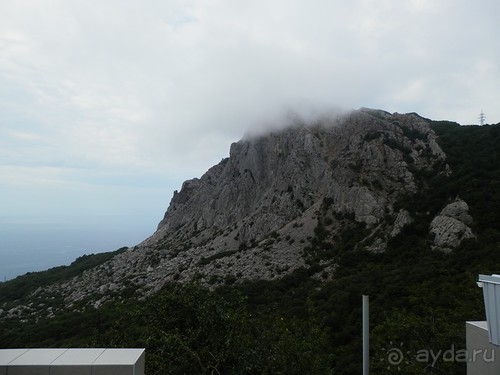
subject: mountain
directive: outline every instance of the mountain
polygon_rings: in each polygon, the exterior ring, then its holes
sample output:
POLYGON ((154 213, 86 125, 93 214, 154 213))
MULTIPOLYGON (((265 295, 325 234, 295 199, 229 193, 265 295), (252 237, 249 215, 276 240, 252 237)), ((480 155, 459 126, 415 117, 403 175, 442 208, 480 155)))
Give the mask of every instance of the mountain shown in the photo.
MULTIPOLYGON (((426 189, 425 175, 447 175, 451 173, 444 154, 427 120, 415 114, 392 114, 378 110, 362 109, 334 118, 322 119, 310 124, 298 121, 280 131, 240 141, 231 145, 230 156, 211 168, 201 177, 184 182, 180 191, 175 191, 169 206, 155 233, 143 242, 108 261, 65 282, 36 290, 32 296, 36 298, 63 297, 67 307, 82 301, 97 306, 119 294, 131 289, 139 296, 157 292, 167 281, 187 282, 195 279, 210 287, 248 280, 271 280, 283 277, 294 270, 319 265, 315 277, 332 278, 335 270, 335 248, 352 229, 362 233, 353 247, 383 253, 389 240, 398 235, 403 227, 414 220, 402 201, 426 189), (326 234, 324 240, 331 248, 329 253, 319 255, 308 243, 320 230, 326 234)), ((443 210, 430 219, 429 233, 434 239, 428 245, 447 252, 474 235, 468 225, 472 222, 466 202, 458 198, 453 201, 443 200, 438 207, 443 210)))
MULTIPOLYGON (((497 146, 500 139, 500 125, 464 126, 445 121, 432 121, 414 113, 400 114, 365 108, 334 117, 322 118, 308 123, 298 120, 268 134, 249 137, 231 145, 229 157, 209 169, 202 177, 186 181, 174 195, 154 235, 132 248, 122 249, 112 254, 84 256, 70 266, 27 275, 0 285, 0 345, 142 345, 148 347, 155 373, 165 373, 164 359, 177 363, 169 373, 214 373, 214 368, 226 373, 304 373, 304 368, 333 369, 337 375, 358 372, 360 297, 363 292, 372 296, 373 344, 380 370, 389 374, 385 353, 391 342, 405 342, 409 351, 429 346, 441 350, 464 345, 463 321, 483 318, 481 294, 474 283, 478 273, 498 273, 500 260, 500 157, 497 146), (180 358, 191 364, 193 352, 204 370, 175 362, 180 358), (292 371, 282 369, 293 362, 292 371), (319 348, 304 351, 307 345, 319 348), (179 354, 179 345, 186 350, 179 354)), ((465 367, 460 363, 442 363, 450 373, 460 373, 465 367)), ((422 373, 424 365, 412 363, 404 373, 422 373)))

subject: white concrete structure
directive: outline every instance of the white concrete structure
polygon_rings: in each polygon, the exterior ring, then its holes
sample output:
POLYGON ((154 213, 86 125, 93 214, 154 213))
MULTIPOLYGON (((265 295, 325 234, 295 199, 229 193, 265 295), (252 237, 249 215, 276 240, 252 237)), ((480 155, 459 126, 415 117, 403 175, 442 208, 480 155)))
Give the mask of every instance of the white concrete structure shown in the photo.
POLYGON ((483 290, 483 296, 486 315, 486 321, 472 321, 466 322, 467 367, 467 375, 500 375, 500 275, 494 274, 492 275, 479 275, 478 284, 483 290))
POLYGON ((0 350, 0 375, 144 375, 145 359, 145 349, 106 349, 102 348, 90 349, 80 349, 72 348, 70 349, 4 349, 0 350))
POLYGON ((492 345, 500 346, 500 275, 492 274, 494 275, 479 275, 479 284, 483 290, 483 294, 486 316, 488 327, 489 340, 492 345))
POLYGON ((500 374, 500 348, 491 344, 489 340, 488 325, 486 321, 468 321, 466 324, 466 335, 467 357, 467 375, 496 375, 500 374))

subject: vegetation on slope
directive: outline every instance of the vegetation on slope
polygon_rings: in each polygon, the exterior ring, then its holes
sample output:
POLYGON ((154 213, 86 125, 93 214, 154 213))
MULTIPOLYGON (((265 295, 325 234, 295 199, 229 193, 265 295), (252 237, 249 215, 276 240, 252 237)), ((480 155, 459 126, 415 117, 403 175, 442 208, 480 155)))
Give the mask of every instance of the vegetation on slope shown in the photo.
MULTIPOLYGON (((499 156, 500 126, 464 127, 448 122, 432 122, 453 173, 447 177, 417 171, 422 191, 400 203, 409 210, 415 221, 388 243, 387 252, 376 254, 361 249, 355 245, 365 235, 364 228, 351 223, 336 239, 329 238, 327 209, 318 212, 323 216, 307 248, 309 270, 300 269, 281 280, 250 282, 223 287, 215 291, 207 291, 195 285, 168 285, 159 293, 143 301, 117 301, 103 306, 98 310, 89 307, 81 312, 68 312, 46 320, 22 322, 6 319, 0 327, 0 347, 42 346, 128 346, 147 347, 147 374, 326 374, 352 374, 361 372, 361 294, 371 296, 371 367, 374 374, 421 374, 429 364, 448 374, 465 374, 465 320, 484 320, 482 294, 475 282, 479 273, 498 273, 500 266, 500 164, 499 156), (433 216, 443 208, 443 203, 454 200, 457 195, 469 204, 476 239, 467 241, 449 254, 430 250, 428 228, 433 216), (321 261, 332 257, 337 264, 333 280, 323 283, 310 277, 321 270, 321 261), (398 349, 404 355, 398 363, 389 361, 391 349, 398 349)), ((31 285, 5 283, 2 288, 18 289, 15 299, 27 296, 31 285)), ((3 302, 13 298, 2 293, 3 302)))
POLYGON ((30 272, 7 282, 0 282, 0 304, 12 302, 26 298, 34 290, 58 282, 62 282, 82 273, 86 270, 97 266, 107 261, 116 255, 128 249, 125 247, 112 252, 84 255, 78 258, 68 266, 61 266, 52 268, 46 271, 34 272, 30 272))

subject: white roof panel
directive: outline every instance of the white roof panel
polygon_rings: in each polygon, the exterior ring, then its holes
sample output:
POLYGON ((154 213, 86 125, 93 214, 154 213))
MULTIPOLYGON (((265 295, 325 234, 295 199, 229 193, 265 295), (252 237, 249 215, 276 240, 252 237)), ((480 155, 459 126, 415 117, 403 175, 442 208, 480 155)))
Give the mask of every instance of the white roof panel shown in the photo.
POLYGON ((488 329, 486 321, 467 321, 466 323, 477 327, 482 329, 486 330, 488 329))
POLYGON ((134 365, 143 353, 145 349, 135 349, 122 348, 118 349, 107 349, 95 360, 94 365, 134 365))
POLYGON ((10 364, 11 366, 40 365, 49 365, 56 359, 68 349, 30 349, 14 360, 10 364))
POLYGON ((7 349, 3 350, 0 350, 0 366, 4 366, 7 365, 14 360, 29 350, 30 349, 7 349))
POLYGON ((77 349, 73 348, 67 350, 60 356, 54 360, 51 364, 54 365, 92 365, 94 362, 106 349, 102 348, 87 348, 77 349))

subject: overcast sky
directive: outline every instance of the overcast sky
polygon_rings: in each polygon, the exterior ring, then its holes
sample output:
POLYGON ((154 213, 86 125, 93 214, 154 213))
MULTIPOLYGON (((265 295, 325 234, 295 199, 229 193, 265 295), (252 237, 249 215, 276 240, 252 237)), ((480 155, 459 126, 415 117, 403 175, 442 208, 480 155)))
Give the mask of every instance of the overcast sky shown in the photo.
POLYGON ((499 0, 251 0, 1 0, 0 9, 0 223, 50 216, 94 220, 98 215, 109 221, 147 223, 152 232, 166 209, 174 189, 179 189, 183 180, 198 176, 228 154, 230 143, 238 140, 250 129, 277 121, 286 110, 309 111, 313 109, 374 107, 394 112, 416 112, 428 118, 453 120, 465 124, 475 124, 482 109, 489 123, 500 122, 499 90, 500 86, 499 0))

